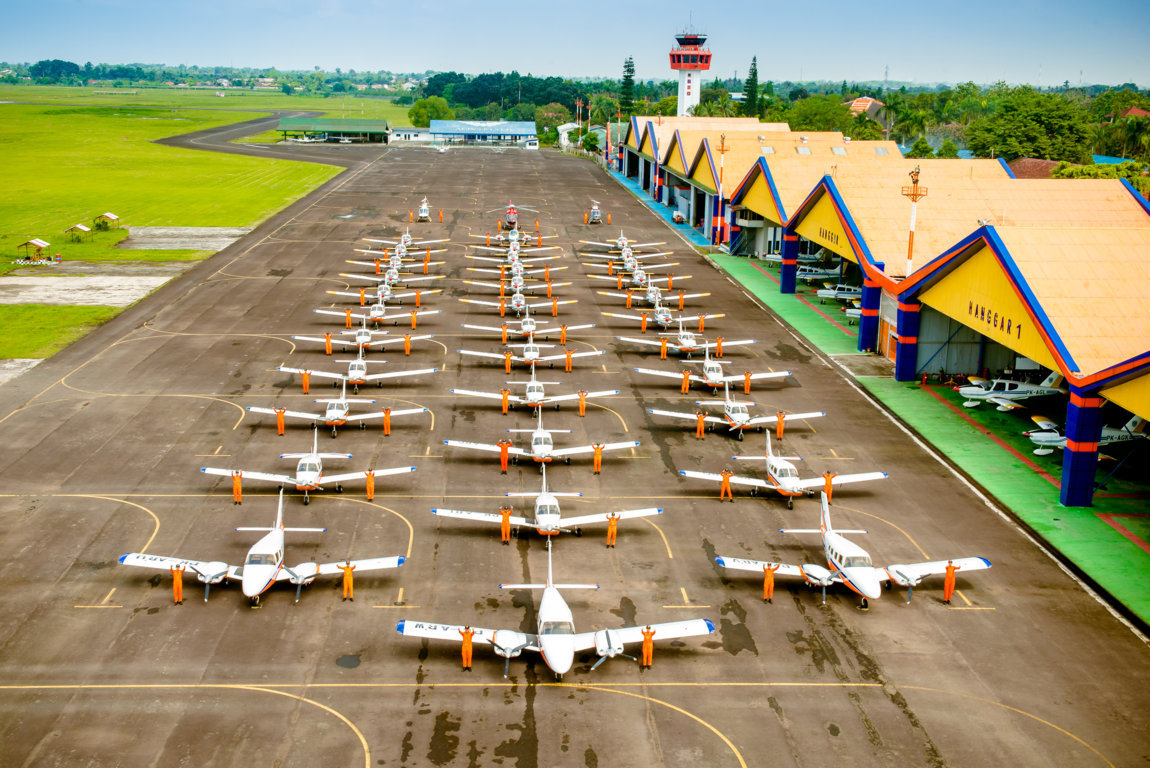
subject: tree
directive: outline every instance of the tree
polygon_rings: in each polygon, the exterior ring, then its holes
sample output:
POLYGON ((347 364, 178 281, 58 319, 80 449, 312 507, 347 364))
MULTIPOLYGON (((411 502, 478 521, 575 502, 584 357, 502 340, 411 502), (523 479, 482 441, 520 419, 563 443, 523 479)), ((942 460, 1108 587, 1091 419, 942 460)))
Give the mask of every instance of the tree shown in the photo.
POLYGON ((294 87, 289 83, 285 82, 281 84, 281 91, 286 95, 292 95, 294 92, 294 87))
POLYGON ((797 101, 809 98, 810 94, 804 87, 798 87, 791 90, 788 97, 793 102, 797 102, 797 101))
POLYGON ((408 116, 413 126, 420 127, 428 127, 431 120, 447 120, 454 119, 455 113, 449 106, 446 100, 441 97, 434 96, 417 100, 408 111, 408 116))
POLYGON ((1051 176, 1058 179, 1069 178, 1123 178, 1130 182, 1144 197, 1150 197, 1150 178, 1143 176, 1144 165, 1133 161, 1113 164, 1077 165, 1062 161, 1053 170, 1051 176))
POLYGON ((659 100, 654 106, 653 110, 656 114, 668 116, 673 116, 678 114, 678 106, 677 95, 667 96, 659 100))
POLYGON ((634 75, 635 69, 632 57, 627 57, 624 62, 623 75, 620 90, 619 107, 625 114, 629 115, 633 112, 635 95, 634 84, 634 75))
POLYGON ((909 158, 934 158, 934 152, 924 136, 919 136, 909 150, 904 153, 904 157, 909 158))
POLYGON ((968 146, 977 157, 1000 157, 1009 160, 1021 157, 1088 162, 1090 158, 1090 135, 1084 110, 1058 94, 1042 94, 1029 87, 1020 87, 1004 94, 997 110, 991 115, 975 120, 968 129, 968 146))
POLYGON ((599 134, 592 132, 590 132, 583 137, 581 144, 582 149, 593 153, 599 151, 599 134))
POLYGON ((942 159, 943 158, 949 159, 958 158, 958 148, 949 138, 944 140, 935 154, 935 157, 942 159))
POLYGON ((594 123, 605 125, 615 119, 619 110, 619 105, 617 101, 606 95, 602 94, 598 94, 591 97, 589 108, 589 118, 594 123))
POLYGON ((755 55, 752 60, 746 81, 743 88, 743 93, 742 114, 745 116, 758 117, 761 111, 759 107, 757 58, 755 55))
POLYGON ((537 129, 541 131, 545 131, 567 122, 571 122, 571 113, 564 105, 557 103, 550 103, 536 108, 535 120, 537 124, 537 129))
POLYGON ((795 102, 790 109, 787 119, 794 131, 837 131, 853 136, 854 117, 847 106, 841 103, 841 98, 837 95, 830 94, 809 97, 795 102))

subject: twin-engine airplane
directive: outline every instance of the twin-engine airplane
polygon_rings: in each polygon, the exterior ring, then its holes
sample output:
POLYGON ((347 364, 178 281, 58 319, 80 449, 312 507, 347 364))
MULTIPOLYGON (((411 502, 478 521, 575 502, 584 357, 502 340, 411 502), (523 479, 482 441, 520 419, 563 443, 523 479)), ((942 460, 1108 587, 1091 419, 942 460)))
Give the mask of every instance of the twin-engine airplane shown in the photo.
POLYGON ((271 528, 237 527, 235 531, 258 531, 266 534, 250 548, 242 565, 229 565, 222 561, 201 561, 139 553, 124 554, 117 561, 122 564, 166 571, 181 566, 192 571, 198 580, 205 585, 204 600, 208 599, 210 586, 228 580, 239 580, 244 594, 254 606, 259 605, 262 595, 277 582, 288 581, 296 586, 296 603, 299 599, 302 587, 309 584, 319 576, 342 574, 341 566, 349 563, 359 572, 396 568, 404 564, 405 557, 397 556, 325 563, 306 562, 292 567, 284 565, 286 532, 324 532, 327 528, 285 528, 283 521, 283 493, 281 489, 277 517, 271 528))
MULTIPOLYGON (((703 361, 689 360, 683 360, 683 364, 698 364, 702 365, 701 374, 688 373, 688 381, 701 384, 705 387, 710 387, 715 393, 720 386, 726 387, 731 382, 746 381, 747 373, 741 374, 724 375, 722 367, 728 361, 722 361, 710 358, 708 347, 704 351, 705 356, 703 361)), ((776 380, 786 379, 792 375, 791 371, 767 372, 751 373, 749 378, 753 381, 776 380)), ((683 373, 676 373, 671 371, 642 368, 634 368, 636 372, 682 381, 683 373)))
POLYGON ((1037 385, 1019 381, 1003 379, 986 380, 980 377, 968 377, 969 385, 954 388, 961 396, 965 397, 964 407, 973 408, 985 401, 995 404, 998 410, 1004 412, 1021 406, 1017 402, 1025 399, 1067 393, 1066 389, 1057 385, 1063 379, 1058 372, 1054 372, 1037 385))
MULTIPOLYGON (((793 508, 793 499, 798 496, 812 495, 815 488, 825 488, 828 481, 832 486, 837 486, 886 478, 888 474, 884 472, 876 472, 849 474, 827 474, 821 477, 800 479, 796 468, 791 462, 802 458, 777 456, 773 453, 769 431, 766 435, 766 456, 733 456, 734 460, 765 461, 767 480, 735 475, 729 475, 730 484, 752 486, 752 496, 760 489, 777 492, 786 498, 788 509, 793 508)), ((720 474, 699 472, 691 470, 680 470, 679 474, 685 477, 720 482, 725 478, 720 474)))
MULTIPOLYGON (((693 353, 713 349, 754 344, 756 340, 752 339, 708 342, 704 339, 702 340, 694 333, 683 328, 683 324, 680 319, 678 332, 661 332, 658 337, 668 337, 667 349, 689 356, 693 353)), ((646 346, 662 347, 662 342, 647 338, 639 338, 618 336, 618 340, 646 346)))
MULTIPOLYGON (((618 656, 634 659, 624 653, 625 644, 643 641, 644 626, 634 626, 580 633, 576 632, 571 611, 561 594, 561 589, 599 589, 597 584, 556 584, 553 579, 550 546, 548 546, 548 570, 546 583, 540 584, 500 584, 500 589, 543 589, 536 615, 537 623, 535 634, 509 629, 491 629, 430 623, 405 619, 398 622, 396 629, 401 635, 461 642, 465 631, 474 631, 472 642, 483 645, 491 645, 496 654, 504 658, 504 678, 508 677, 510 660, 519 656, 525 651, 539 652, 544 662, 559 681, 573 667, 576 653, 593 649, 599 658, 590 669, 595 670, 604 660, 618 656)), ((714 631, 713 622, 702 618, 649 625, 645 629, 654 631, 654 638, 660 640, 706 635, 714 631)))
POLYGON ((332 386, 340 386, 341 382, 351 385, 355 394, 359 393, 359 387, 373 381, 380 387, 384 384, 382 380, 427 374, 437 372, 439 368, 408 369, 384 373, 372 374, 367 373, 368 363, 381 364, 388 362, 383 360, 375 361, 367 361, 364 356, 364 350, 360 348, 355 359, 334 361, 348 364, 348 371, 344 373, 330 372, 311 369, 300 369, 282 366, 277 366, 276 370, 283 372, 293 373, 320 378, 332 379, 332 386))
MULTIPOLYGON (((771 415, 751 417, 747 406, 755 406, 753 402, 731 400, 728 386, 724 383, 724 400, 699 400, 695 403, 700 406, 715 405, 723 405, 723 417, 708 415, 704 416, 704 423, 725 426, 729 432, 734 432, 739 441, 743 440, 744 431, 750 429, 762 429, 765 425, 776 425, 781 418, 786 422, 820 417, 825 416, 825 412, 815 412, 771 415)), ((693 413, 648 409, 648 413, 697 422, 698 415, 693 413)))
POLYGON ((777 567, 777 576, 800 576, 808 585, 822 587, 822 603, 826 603, 826 587, 841 583, 861 597, 861 609, 869 608, 869 599, 878 599, 882 594, 881 582, 885 580, 889 589, 892 582, 908 588, 907 602, 910 602, 912 591, 925 577, 945 574, 949 562, 964 573, 991 568, 991 562, 982 556, 875 567, 868 553, 843 535, 847 533, 868 533, 864 530, 834 529, 831 523, 826 493, 821 495, 821 520, 819 529, 779 529, 783 533, 815 533, 820 535, 827 567, 815 564, 792 565, 727 556, 715 556, 718 566, 729 569, 755 572, 762 575, 765 569, 777 567))
POLYGON ((279 455, 281 459, 298 459, 296 473, 292 475, 207 467, 201 467, 201 473, 226 477, 233 477, 238 474, 241 480, 255 480, 280 484, 282 492, 283 486, 294 486, 296 490, 304 492, 304 505, 310 504, 310 492, 323 491, 333 487, 338 494, 343 492, 343 482, 366 479, 369 473, 374 477, 379 477, 414 472, 416 467, 412 466, 373 470, 331 475, 325 475, 323 471, 323 459, 348 459, 353 457, 351 453, 322 453, 318 451, 318 430, 313 434, 313 449, 307 453, 287 453, 279 455))
POLYGON ((314 429, 321 422, 331 428, 332 438, 337 437, 339 427, 357 422, 361 430, 366 429, 365 421, 369 420, 423 413, 429 409, 422 407, 373 412, 352 415, 349 408, 353 404, 373 404, 375 399, 350 398, 346 396, 346 383, 344 381, 340 398, 317 399, 313 402, 327 404, 324 414, 310 413, 285 409, 276 409, 250 406, 245 409, 250 412, 275 415, 311 421, 314 429))
MULTIPOLYGON (((528 458, 542 465, 557 459, 563 459, 566 464, 570 464, 572 456, 593 454, 596 450, 595 444, 565 448, 555 448, 552 434, 563 433, 570 434, 572 430, 545 429, 542 424, 542 409, 538 409, 537 427, 533 429, 507 429, 507 433, 516 434, 527 433, 531 435, 530 449, 525 449, 514 446, 507 447, 509 455, 517 462, 519 457, 528 458)), ((495 453, 503 451, 500 445, 466 441, 444 440, 444 444, 453 447, 472 449, 495 453)), ((611 451, 637 447, 640 441, 625 441, 600 444, 600 451, 611 451)))
MULTIPOLYGON (((540 535, 550 536, 565 532, 570 532, 582 536, 581 526, 585 525, 605 523, 613 516, 620 520, 652 516, 662 514, 662 508, 653 507, 618 511, 612 513, 602 512, 570 517, 562 517, 558 500, 561 497, 582 497, 582 492, 556 492, 547 490, 546 470, 543 464, 542 487, 541 492, 506 492, 507 497, 534 497, 533 518, 516 515, 510 517, 511 525, 535 528, 540 535)), ((503 523, 501 514, 482 513, 441 508, 434 508, 431 513, 439 516, 497 524, 503 523)))
MULTIPOLYGON (((547 396, 543 385, 558 385, 560 382, 542 381, 537 380, 534 365, 531 370, 531 378, 527 381, 505 381, 509 385, 526 385, 525 394, 521 396, 516 394, 508 393, 507 397, 509 405, 525 405, 533 409, 540 409, 544 406, 553 404, 557 411, 560 407, 560 403, 574 401, 580 398, 580 393, 547 396)), ((450 393, 499 400, 505 396, 501 393, 483 392, 463 389, 451 389, 450 393)), ((585 399, 618 395, 620 389, 592 391, 582 394, 585 399)))
MULTIPOLYGON (((1067 439, 1056 423, 1043 416, 1036 415, 1031 418, 1041 429, 1023 432, 1037 447, 1032 453, 1040 456, 1049 455, 1056 449, 1065 449, 1067 439)), ((1147 438, 1148 436, 1144 429, 1145 422, 1141 417, 1135 416, 1120 428, 1103 426, 1097 445, 1100 447, 1147 438)))

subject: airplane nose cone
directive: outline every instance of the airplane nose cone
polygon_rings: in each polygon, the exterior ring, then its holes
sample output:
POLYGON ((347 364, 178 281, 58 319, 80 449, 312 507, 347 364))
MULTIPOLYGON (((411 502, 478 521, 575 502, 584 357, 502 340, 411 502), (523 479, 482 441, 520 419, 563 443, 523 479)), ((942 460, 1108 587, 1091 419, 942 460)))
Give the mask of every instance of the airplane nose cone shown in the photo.
POLYGON ((573 667, 574 649, 573 642, 553 638, 544 643, 541 649, 544 659, 551 670, 558 675, 564 675, 573 667))
POLYGON ((266 566, 245 566, 242 579, 242 590, 245 597, 252 598, 262 594, 269 584, 273 575, 274 569, 266 566))
POLYGON ((881 585, 877 570, 872 568, 864 569, 850 569, 850 580, 867 599, 877 599, 881 597, 882 592, 881 585))

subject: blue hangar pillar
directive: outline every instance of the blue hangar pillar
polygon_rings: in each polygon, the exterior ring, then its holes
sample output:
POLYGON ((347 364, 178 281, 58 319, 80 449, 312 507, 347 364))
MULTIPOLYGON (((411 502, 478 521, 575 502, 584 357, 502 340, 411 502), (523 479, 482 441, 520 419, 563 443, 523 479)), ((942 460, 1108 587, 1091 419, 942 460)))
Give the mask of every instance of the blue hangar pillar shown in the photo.
POLYGON ((912 381, 916 378, 917 370, 917 348, 920 323, 920 313, 921 305, 919 301, 910 298, 899 301, 897 310, 896 333, 897 339, 895 365, 895 380, 900 381, 912 381))
POLYGON ((1063 458, 1060 498, 1061 503, 1068 507, 1091 507, 1098 458, 1098 446, 1103 424, 1102 414, 1103 398, 1088 395, 1086 390, 1080 389, 1071 385, 1065 426, 1066 442, 1063 458))
POLYGON ((796 294, 797 280, 797 272, 799 241, 799 236, 785 229, 783 236, 780 277, 780 293, 785 294, 796 294))
MULTIPOLYGON (((861 309, 857 347, 858 351, 869 352, 877 349, 878 338, 879 312, 882 293, 882 289, 878 282, 864 275, 861 296, 861 309)), ((879 271, 883 271, 885 265, 881 262, 875 264, 874 268, 879 271)))

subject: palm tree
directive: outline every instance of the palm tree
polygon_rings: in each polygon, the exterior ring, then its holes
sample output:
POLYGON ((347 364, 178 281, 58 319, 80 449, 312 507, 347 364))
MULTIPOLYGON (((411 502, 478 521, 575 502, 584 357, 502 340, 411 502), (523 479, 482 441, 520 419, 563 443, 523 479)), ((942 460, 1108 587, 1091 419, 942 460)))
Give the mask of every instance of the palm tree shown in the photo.
POLYGON ((589 109, 589 117, 592 123, 607 125, 611 120, 616 118, 618 107, 618 102, 606 95, 600 94, 591 97, 589 109))

